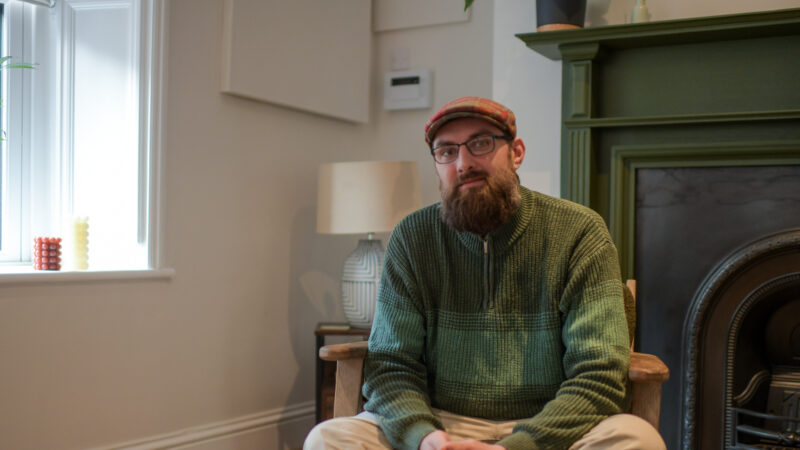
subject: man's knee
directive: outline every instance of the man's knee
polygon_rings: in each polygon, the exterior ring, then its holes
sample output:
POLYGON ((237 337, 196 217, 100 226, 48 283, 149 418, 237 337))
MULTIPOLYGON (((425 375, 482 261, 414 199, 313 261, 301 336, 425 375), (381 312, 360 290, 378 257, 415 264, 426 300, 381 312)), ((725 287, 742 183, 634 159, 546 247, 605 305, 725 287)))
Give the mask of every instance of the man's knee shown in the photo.
POLYGON ((368 418, 357 416, 331 419, 318 424, 311 430, 306 438, 303 450, 340 450, 361 449, 365 450, 384 449, 390 449, 391 445, 385 437, 376 423, 368 418))
POLYGON ((639 417, 629 414, 617 414, 602 421, 588 432, 571 447, 571 449, 589 450, 596 449, 612 448, 622 450, 632 449, 653 450, 665 450, 666 446, 658 431, 646 421, 639 417))
POLYGON ((328 434, 325 429, 330 426, 329 421, 325 421, 317 424, 312 429, 306 437, 303 448, 304 450, 321 449, 325 448, 325 435, 328 434))

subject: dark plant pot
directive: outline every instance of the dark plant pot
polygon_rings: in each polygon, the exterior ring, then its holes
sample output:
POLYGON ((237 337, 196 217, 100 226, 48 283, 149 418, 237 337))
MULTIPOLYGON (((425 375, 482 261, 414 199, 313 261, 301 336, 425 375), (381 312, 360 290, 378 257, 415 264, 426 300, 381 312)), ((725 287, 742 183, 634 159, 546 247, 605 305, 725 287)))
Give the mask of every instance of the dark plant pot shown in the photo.
POLYGON ((537 22, 537 31, 547 31, 563 29, 571 29, 583 27, 586 9, 586 0, 536 0, 537 22))

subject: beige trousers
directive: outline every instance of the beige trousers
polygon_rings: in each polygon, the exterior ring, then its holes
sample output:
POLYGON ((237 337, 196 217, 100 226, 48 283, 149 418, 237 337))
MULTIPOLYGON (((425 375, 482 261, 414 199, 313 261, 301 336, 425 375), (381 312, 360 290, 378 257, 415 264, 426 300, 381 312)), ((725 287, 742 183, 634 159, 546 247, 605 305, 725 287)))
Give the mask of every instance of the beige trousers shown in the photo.
MULTIPOLYGON (((355 450, 392 449, 391 445, 379 428, 372 413, 363 412, 353 417, 337 418, 322 422, 313 428, 307 437, 304 446, 304 450, 355 450)), ((665 444, 658 432, 647 422, 640 418, 629 414, 617 414, 602 421, 572 445, 569 450, 593 450, 598 449, 633 450, 665 450, 665 444)), ((512 429, 520 421, 495 421, 459 415, 440 410, 434 409, 434 414, 439 417, 452 441, 472 439, 493 443, 512 433, 512 429)))

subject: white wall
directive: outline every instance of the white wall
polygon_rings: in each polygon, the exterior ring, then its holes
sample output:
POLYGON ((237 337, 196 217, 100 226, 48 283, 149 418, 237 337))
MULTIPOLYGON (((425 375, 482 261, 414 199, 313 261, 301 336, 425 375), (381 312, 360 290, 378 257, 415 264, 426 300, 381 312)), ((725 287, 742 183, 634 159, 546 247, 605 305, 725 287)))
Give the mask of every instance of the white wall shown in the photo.
POLYGON ((373 83, 373 115, 371 151, 375 159, 407 159, 419 161, 423 205, 439 201, 438 185, 433 162, 424 140, 424 124, 431 115, 449 101, 460 96, 474 95, 488 97, 492 96, 492 54, 493 0, 482 0, 474 3, 471 21, 376 33, 375 40, 373 83), (392 54, 396 51, 408 51, 410 69, 431 69, 433 73, 433 95, 432 108, 425 110, 387 111, 382 109, 382 86, 384 73, 391 70, 392 54))
MULTIPOLYGON (((687 18, 733 14, 772 10, 794 8, 800 6, 796 0, 765 0, 756 2, 749 0, 643 0, 651 15, 650 20, 670 20, 687 18)), ((635 0, 587 0, 587 26, 614 25, 628 23, 630 19, 635 0)))
POLYGON ((501 0, 495 2, 493 60, 493 98, 513 110, 517 119, 518 135, 526 143, 526 155, 519 172, 521 184, 530 188, 549 195, 559 196, 560 168, 561 76, 561 61, 551 61, 532 51, 514 35, 535 30, 535 2, 530 0, 501 0))

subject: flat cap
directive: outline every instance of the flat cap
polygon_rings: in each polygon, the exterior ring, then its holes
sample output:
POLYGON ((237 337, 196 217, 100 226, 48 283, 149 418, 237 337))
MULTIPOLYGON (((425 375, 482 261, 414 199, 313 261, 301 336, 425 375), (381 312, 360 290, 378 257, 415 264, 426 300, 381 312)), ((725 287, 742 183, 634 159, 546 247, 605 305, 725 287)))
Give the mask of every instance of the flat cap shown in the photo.
POLYGON ((516 137, 516 126, 514 113, 506 107, 492 100, 479 97, 462 97, 449 102, 444 106, 428 120, 425 126, 425 136, 426 142, 430 146, 440 128, 447 123, 455 119, 472 117, 485 120, 499 128, 506 135, 512 138, 516 137))

